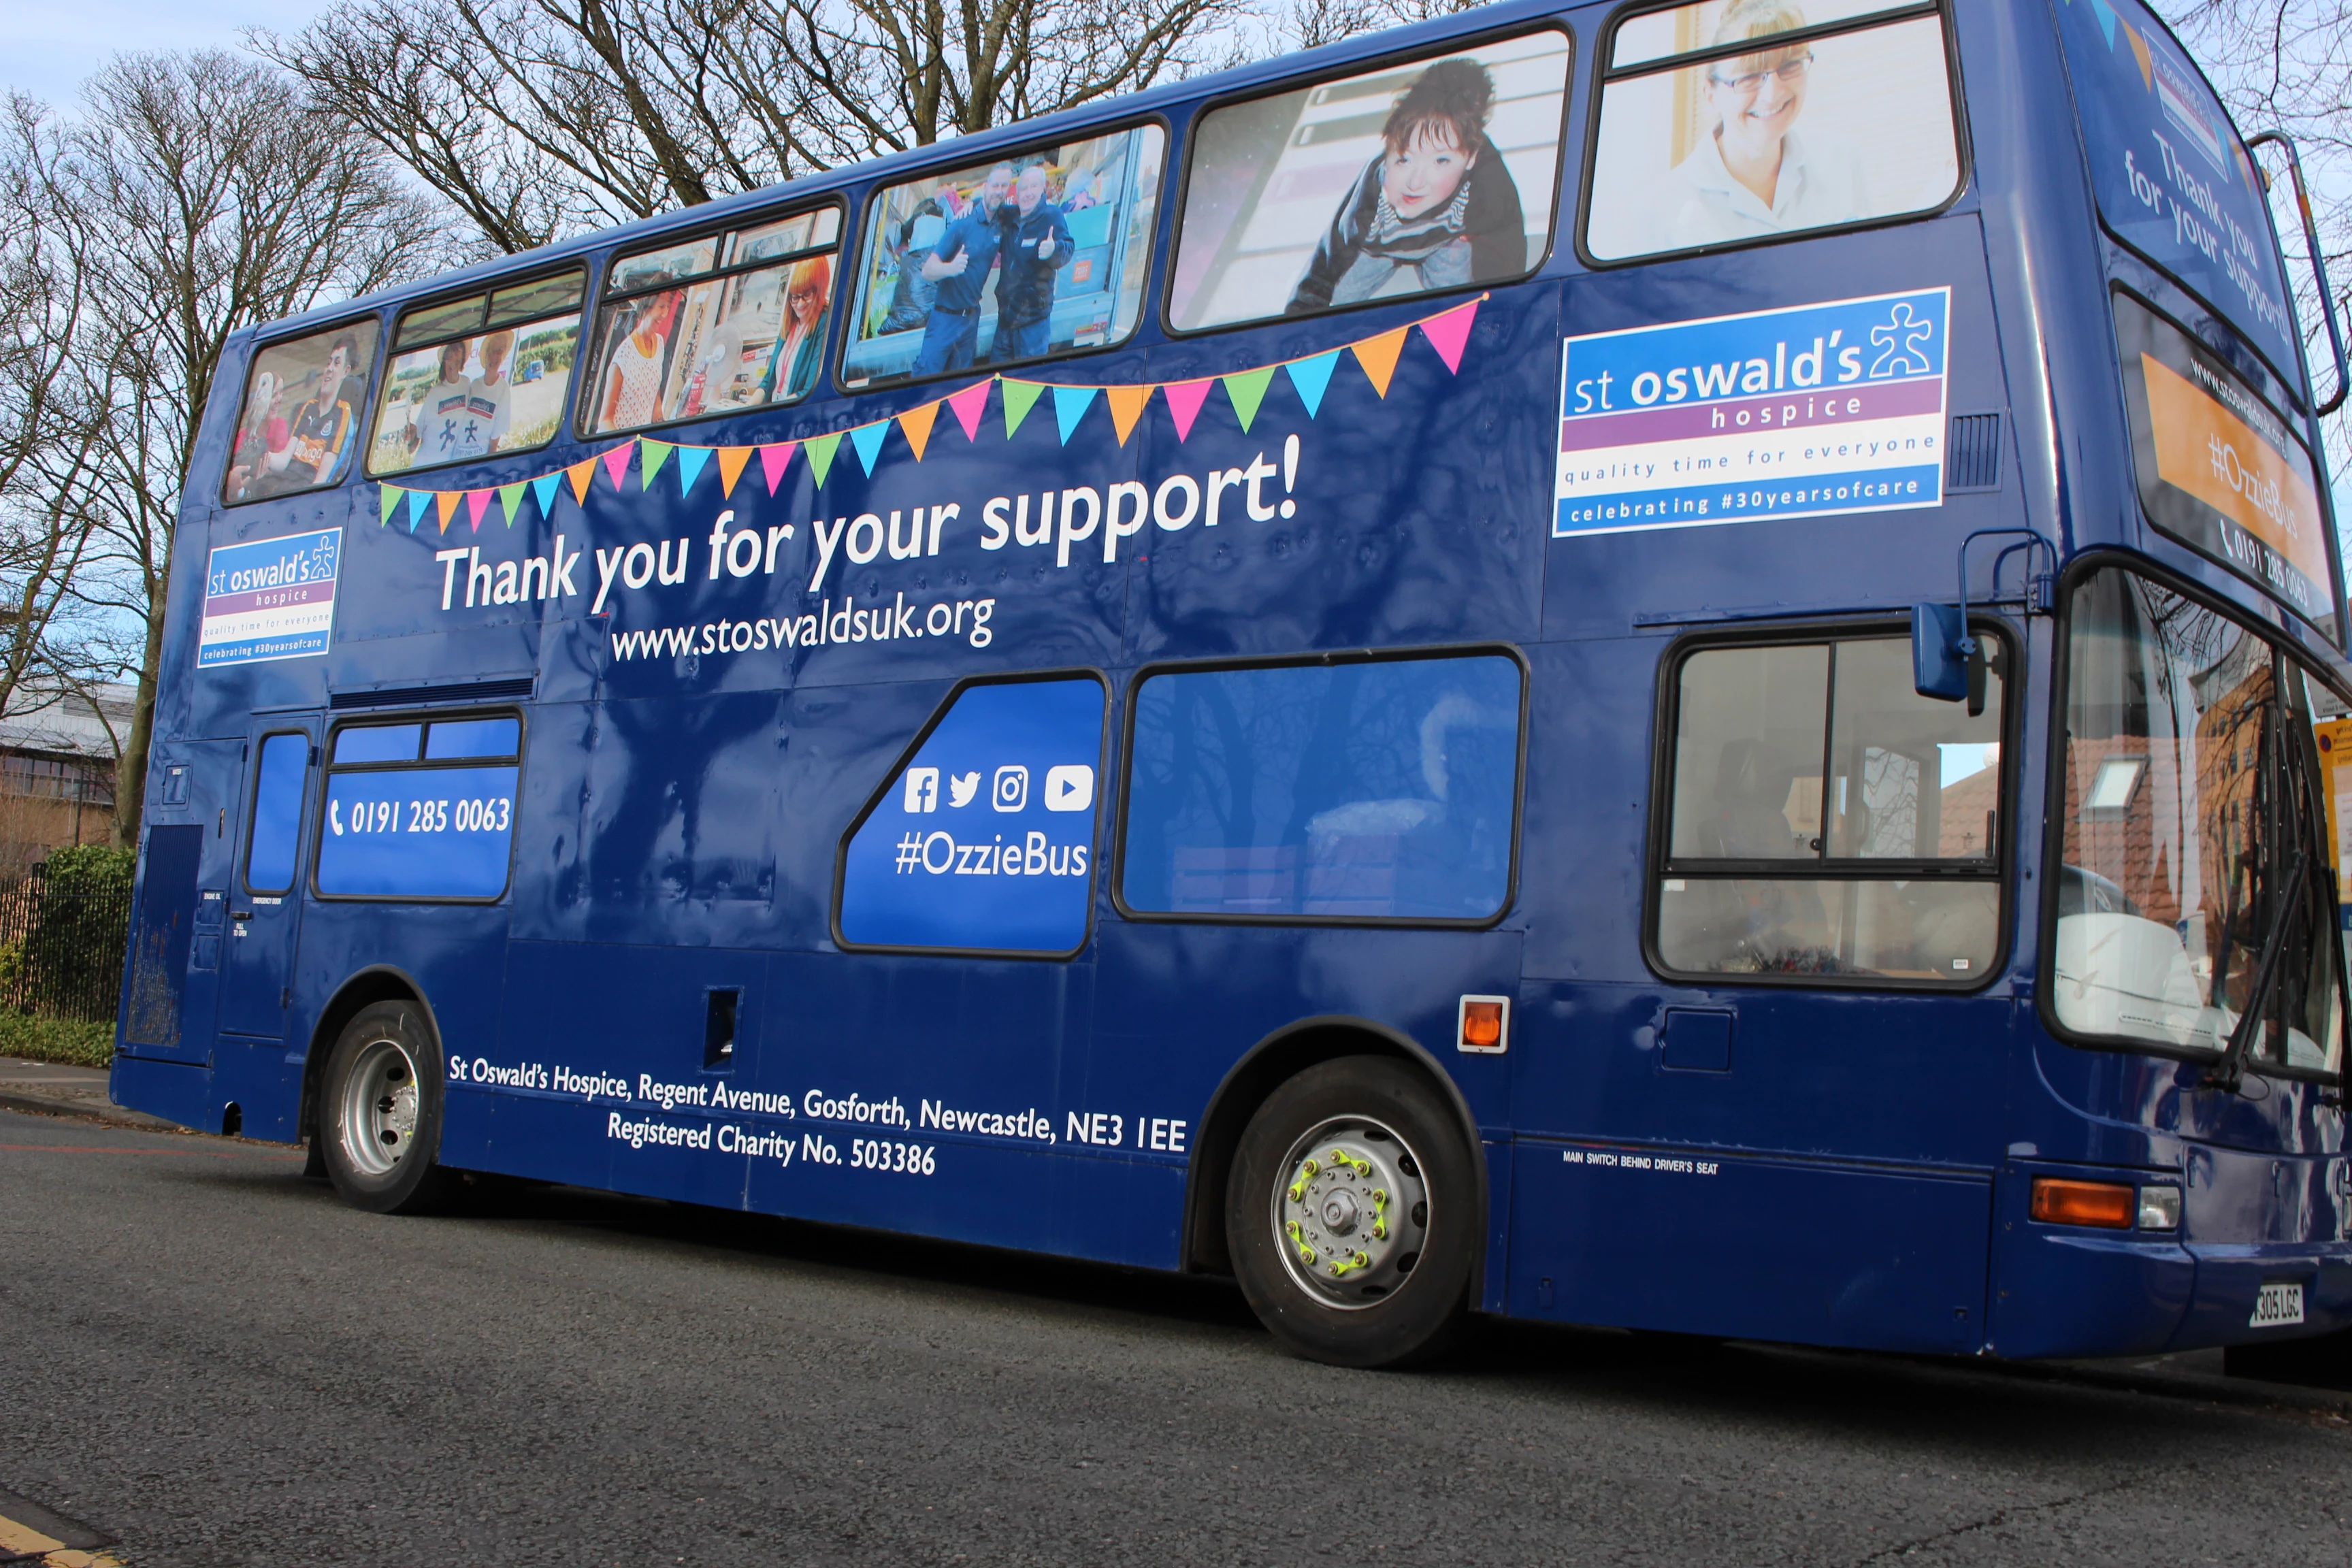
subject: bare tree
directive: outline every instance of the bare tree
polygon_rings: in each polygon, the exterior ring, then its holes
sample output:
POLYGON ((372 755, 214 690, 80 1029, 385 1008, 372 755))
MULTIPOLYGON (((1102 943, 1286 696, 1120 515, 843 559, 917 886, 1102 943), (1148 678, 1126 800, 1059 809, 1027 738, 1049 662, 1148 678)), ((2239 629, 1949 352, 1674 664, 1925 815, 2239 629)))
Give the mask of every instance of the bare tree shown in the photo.
POLYGON ((462 211, 493 247, 514 252, 562 235, 692 205, 863 158, 1094 101, 1196 68, 1244 0, 457 0, 443 10, 421 11, 398 0, 343 0, 299 35, 255 35, 253 47, 306 81, 319 103, 344 117, 462 211))
MULTIPOLYGON (((2250 136, 2270 129, 2284 130, 2298 142, 2313 194, 2316 223, 2339 313, 2352 310, 2352 15, 2339 0, 2189 0, 2167 5, 2164 12, 2221 89, 2242 130, 2250 136)), ((2321 396, 2332 392, 2334 374, 2305 241, 2283 166, 2273 157, 2273 208, 2297 294, 2297 310, 2321 396)), ((2329 467, 2341 476, 2352 463, 2352 441, 2341 415, 2328 424, 2329 467)))
MULTIPOLYGON (((117 830, 121 843, 136 843, 175 520, 183 515, 182 483, 227 340, 234 332, 445 265, 444 221, 426 197, 407 188, 383 152, 266 64, 218 51, 119 58, 86 85, 87 117, 63 123, 26 109, 16 121, 8 156, 27 204, 54 225, 50 256, 70 277, 80 306, 63 376, 90 420, 82 445, 53 438, 45 449, 42 487, 67 516, 77 553, 58 562, 85 622, 79 644, 51 638, 60 663, 113 660, 137 681, 136 709, 119 772, 117 830)), ((195 497, 185 513, 197 518, 208 498, 195 497)))

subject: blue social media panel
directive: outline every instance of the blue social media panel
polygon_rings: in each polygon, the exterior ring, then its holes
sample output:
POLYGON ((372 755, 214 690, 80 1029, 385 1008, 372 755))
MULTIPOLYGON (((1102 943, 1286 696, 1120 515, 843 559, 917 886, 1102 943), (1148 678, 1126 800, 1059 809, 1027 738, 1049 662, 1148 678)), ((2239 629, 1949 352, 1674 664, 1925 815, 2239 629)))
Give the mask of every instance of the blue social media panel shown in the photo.
POLYGON ((505 889, 510 858, 517 768, 510 765, 351 772, 330 776, 316 882, 322 896, 485 899, 497 897, 505 889))
POLYGON ((1106 693, 1094 679, 1075 679, 969 686, 887 788, 847 847, 838 917, 842 937, 854 945, 1055 954, 1074 952, 1086 939, 1091 889, 1106 693))

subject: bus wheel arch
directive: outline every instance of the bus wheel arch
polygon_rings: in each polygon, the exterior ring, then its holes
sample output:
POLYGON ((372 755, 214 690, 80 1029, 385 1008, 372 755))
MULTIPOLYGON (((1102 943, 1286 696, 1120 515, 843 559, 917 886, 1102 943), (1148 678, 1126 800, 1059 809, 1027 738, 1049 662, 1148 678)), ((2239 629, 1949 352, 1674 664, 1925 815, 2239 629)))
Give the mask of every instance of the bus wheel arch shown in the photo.
POLYGON ((378 964, 358 971, 347 978, 314 1020, 307 1047, 298 1127, 308 1147, 304 1176, 324 1180, 328 1173, 323 1162, 319 1118, 320 1084, 331 1052, 346 1028, 361 1011, 379 1002, 407 1002, 422 1010, 426 1026, 438 1037, 439 1029, 422 989, 406 972, 389 964, 378 964))
POLYGON ((1482 1244, 1475 1249, 1470 1285, 1472 1303, 1481 1300, 1491 1188, 1475 1120, 1457 1084, 1423 1047, 1397 1029, 1358 1016, 1335 1015, 1302 1019, 1272 1032, 1251 1048, 1225 1075, 1205 1107, 1188 1173, 1181 1254, 1184 1273, 1232 1274, 1225 1233, 1227 1186, 1243 1134, 1259 1108, 1283 1084, 1313 1067, 1345 1057, 1371 1056, 1395 1058, 1413 1068, 1452 1112, 1464 1146, 1478 1173, 1476 1229, 1482 1244))

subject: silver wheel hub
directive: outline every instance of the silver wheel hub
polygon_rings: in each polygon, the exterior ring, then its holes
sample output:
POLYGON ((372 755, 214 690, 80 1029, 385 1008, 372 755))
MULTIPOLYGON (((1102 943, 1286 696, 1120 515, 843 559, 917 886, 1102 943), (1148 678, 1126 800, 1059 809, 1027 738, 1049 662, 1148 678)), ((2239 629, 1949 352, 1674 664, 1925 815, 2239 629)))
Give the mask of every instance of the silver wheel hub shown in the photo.
POLYGON ((415 1136, 418 1114, 418 1090, 415 1066, 404 1047, 394 1039, 381 1038, 365 1045, 344 1087, 337 1131, 348 1160, 362 1173, 378 1177, 392 1172, 404 1157, 415 1136))
POLYGON ((1428 1223, 1430 1203, 1421 1163, 1395 1131, 1369 1118, 1339 1118, 1317 1126, 1295 1143, 1280 1166, 1270 1210, 1275 1242, 1291 1276, 1307 1293, 1327 1305, 1351 1310, 1370 1307, 1400 1287, 1420 1258, 1428 1223))

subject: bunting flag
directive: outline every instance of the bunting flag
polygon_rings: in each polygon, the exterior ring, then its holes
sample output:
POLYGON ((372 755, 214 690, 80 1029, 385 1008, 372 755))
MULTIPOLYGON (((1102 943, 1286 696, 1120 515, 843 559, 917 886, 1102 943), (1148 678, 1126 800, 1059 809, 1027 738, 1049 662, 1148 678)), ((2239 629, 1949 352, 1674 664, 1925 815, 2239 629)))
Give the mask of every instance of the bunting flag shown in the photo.
POLYGON ((1046 393, 1052 392, 1057 438, 1066 447, 1077 433, 1099 394, 1109 412, 1114 436, 1123 449, 1157 393, 1164 394, 1178 442, 1188 440, 1213 387, 1223 384, 1241 430, 1247 433, 1261 412, 1277 371, 1284 372, 1309 420, 1318 417, 1343 354, 1352 354, 1377 395, 1385 400, 1410 334, 1418 328, 1450 374, 1459 374, 1479 307, 1489 296, 1484 294, 1442 311, 1359 341, 1287 361, 1183 381, 1109 385, 1077 385, 988 377, 952 394, 854 428, 803 439, 711 447, 632 437, 600 453, 542 475, 478 489, 427 491, 393 484, 379 485, 379 521, 385 527, 405 503, 408 531, 414 534, 431 508, 445 536, 461 502, 475 532, 494 495, 510 529, 520 519, 525 490, 534 494, 542 521, 551 521, 564 480, 583 509, 600 465, 616 492, 623 491, 632 453, 639 455, 639 491, 646 490, 675 454, 679 497, 685 498, 715 457, 724 494, 730 499, 756 450, 768 495, 775 495, 796 451, 805 451, 815 486, 825 486, 844 439, 848 439, 866 477, 872 477, 893 425, 902 431, 915 461, 924 461, 943 405, 952 411, 968 441, 978 442, 992 385, 1001 387, 1004 434, 1012 439, 1046 393))
POLYGON ((1149 402, 1155 388, 1150 384, 1137 385, 1115 386, 1104 388, 1106 400, 1110 411, 1118 445, 1123 447, 1149 402))
MULTIPOLYGON (((602 460, 610 477, 614 488, 616 491, 621 490, 630 455, 635 445, 635 441, 628 441, 609 450, 603 455, 602 460)), ((584 505, 584 485, 581 485, 582 500, 584 505)))
POLYGON ((772 497, 782 477, 788 468, 792 457, 799 443, 788 442, 761 447, 760 454, 768 493, 772 497))
POLYGON ((1241 430, 1245 433, 1249 430, 1271 383, 1276 366, 1266 366, 1246 372, 1231 374, 1221 378, 1238 419, 1241 430))
POLYGON ((944 400, 955 414, 969 440, 977 442, 980 422, 984 414, 990 381, 982 381, 944 400))
MULTIPOLYGON (((729 447, 717 449, 723 497, 730 498, 753 450, 751 447, 729 447)), ((776 476, 780 477, 782 470, 780 467, 769 480, 769 491, 772 496, 776 476)), ((763 454, 771 448, 762 447, 763 454)))
POLYGON ((1016 432, 1045 389, 1045 384, 1004 380, 1001 382, 1006 437, 1010 439, 1016 432))
POLYGON ((1057 384, 1053 387, 1055 416, 1061 442, 1065 447, 1100 389, 1093 386, 1069 386, 1057 384))
POLYGON ((918 462, 922 461, 941 403, 935 401, 900 414, 898 421, 918 462))
POLYGON ((1299 395, 1310 419, 1318 416, 1319 406, 1339 359, 1339 351, 1335 350, 1308 359, 1292 362, 1285 367, 1288 377, 1299 395))
POLYGON ((1379 395, 1384 400, 1410 328, 1402 326, 1349 346, 1379 395))
POLYGON ((1214 384, 1214 378, 1168 384, 1162 388, 1172 414, 1180 445, 1186 440, 1209 392, 1214 384))
POLYGON ((1419 322, 1420 329, 1436 351, 1451 374, 1456 374, 1480 301, 1474 300, 1465 304, 1419 322))
POLYGON ((841 433, 834 433, 808 440, 803 445, 817 486, 821 488, 825 484, 842 438, 841 433))

